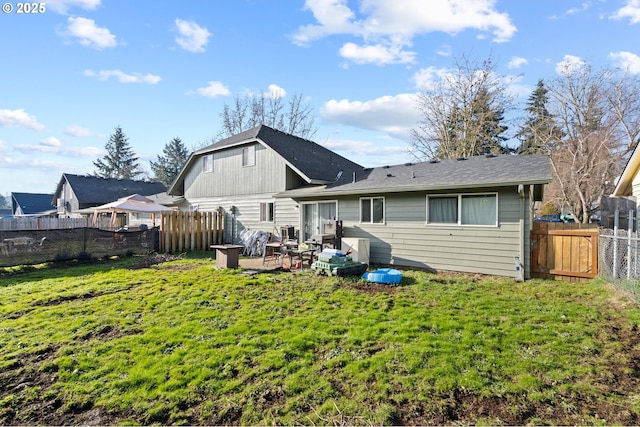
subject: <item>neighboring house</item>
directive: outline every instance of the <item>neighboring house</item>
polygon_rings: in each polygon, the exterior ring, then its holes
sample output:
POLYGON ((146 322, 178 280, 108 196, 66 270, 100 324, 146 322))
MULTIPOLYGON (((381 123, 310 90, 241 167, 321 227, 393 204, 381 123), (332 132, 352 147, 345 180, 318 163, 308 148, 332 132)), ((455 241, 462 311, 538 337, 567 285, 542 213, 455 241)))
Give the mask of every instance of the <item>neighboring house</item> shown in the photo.
MULTIPOLYGON (((115 201, 121 198, 136 194, 148 196, 166 192, 166 188, 163 183, 128 179, 105 178, 88 175, 63 174, 57 186, 55 193, 52 198, 52 202, 57 208, 57 215, 61 218, 70 218, 93 214, 91 208, 115 201)), ((144 220, 136 220, 131 215, 127 216, 123 214, 125 224, 144 223, 144 220)))
POLYGON ((192 154, 168 193, 185 197, 191 208, 203 211, 222 210, 227 213, 227 242, 237 241, 239 230, 246 228, 278 233, 281 227, 292 225, 299 230, 303 241, 314 234, 331 231, 335 220, 342 220, 344 237, 370 239, 370 262, 376 263, 444 270, 514 276, 516 256, 524 267, 525 277, 529 278, 530 231, 532 226, 534 202, 542 199, 543 185, 552 181, 548 156, 537 155, 473 157, 468 159, 413 163, 375 168, 364 168, 314 143, 266 127, 260 126, 219 142, 192 154))
MULTIPOLYGON (((351 175, 353 171, 362 170, 361 166, 311 141, 278 131, 266 126, 258 126, 197 151, 192 154, 168 191, 169 195, 182 196, 188 201, 191 210, 210 211, 225 211, 225 242, 239 242, 239 233, 245 229, 273 232, 279 234, 279 226, 292 225, 298 228, 300 223, 299 205, 293 200, 286 198, 275 199, 274 195, 290 189, 330 184, 342 176, 351 175)), ((322 210, 317 213, 319 220, 328 223, 336 220, 336 211, 322 210)))
POLYGON ((615 188, 612 194, 615 197, 630 197, 640 205, 640 152, 639 145, 635 148, 624 169, 621 176, 619 177, 615 188))
POLYGON ((29 193, 11 192, 12 211, 12 215, 16 217, 31 216, 49 216, 56 213, 56 208, 52 203, 53 194, 33 193, 29 193))

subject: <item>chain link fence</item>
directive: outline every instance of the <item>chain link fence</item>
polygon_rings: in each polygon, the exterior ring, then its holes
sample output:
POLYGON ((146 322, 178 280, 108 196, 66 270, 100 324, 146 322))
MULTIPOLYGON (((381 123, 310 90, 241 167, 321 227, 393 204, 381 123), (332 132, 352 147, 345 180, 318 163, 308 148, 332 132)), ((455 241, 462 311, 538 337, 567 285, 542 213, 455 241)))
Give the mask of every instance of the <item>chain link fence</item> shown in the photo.
POLYGON ((628 294, 636 303, 640 304, 640 236, 638 232, 638 213, 630 210, 623 220, 628 229, 620 228, 620 213, 616 210, 614 228, 601 228, 599 235, 599 276, 628 294))
POLYGON ((0 230, 0 267, 76 259, 85 259, 159 251, 159 227, 138 231, 111 231, 84 227, 82 228, 46 230, 0 230))

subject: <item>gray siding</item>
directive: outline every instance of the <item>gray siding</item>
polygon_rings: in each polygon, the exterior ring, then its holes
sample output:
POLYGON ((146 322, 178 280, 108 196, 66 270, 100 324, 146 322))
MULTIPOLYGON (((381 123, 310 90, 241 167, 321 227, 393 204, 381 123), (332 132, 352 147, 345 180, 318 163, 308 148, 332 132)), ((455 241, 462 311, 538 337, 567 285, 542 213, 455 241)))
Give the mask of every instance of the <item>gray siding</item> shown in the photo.
POLYGON ((343 223, 345 237, 370 238, 370 258, 373 263, 387 264, 453 271, 511 276, 515 276, 515 267, 514 256, 520 256, 523 262, 528 268, 528 249, 522 254, 522 247, 528 248, 528 221, 521 223, 521 211, 525 211, 525 217, 529 215, 528 193, 523 202, 515 187, 508 189, 487 189, 483 192, 498 192, 498 227, 480 226, 447 226, 426 224, 426 192, 371 195, 385 197, 385 224, 360 224, 359 219, 359 197, 338 198, 338 214, 343 223), (520 230, 524 227, 526 231, 523 236, 520 230))
POLYGON ((300 221, 297 203, 291 199, 275 199, 268 195, 261 194, 241 197, 208 197, 191 200, 191 204, 202 212, 216 210, 221 206, 225 211, 225 243, 240 243, 240 233, 246 229, 257 231, 266 231, 279 234, 280 227, 292 225, 298 229, 300 221), (274 202, 274 222, 260 222, 260 202, 274 202), (232 205, 236 208, 234 216, 232 213, 232 205))
POLYGON ((256 161, 254 166, 242 167, 242 148, 253 144, 250 144, 212 153, 214 160, 213 172, 203 173, 202 168, 202 157, 198 158, 185 176, 184 185, 184 196, 189 200, 205 197, 214 197, 237 196, 257 194, 272 194, 286 189, 286 162, 272 150, 257 143, 253 143, 256 147, 255 153, 256 161))

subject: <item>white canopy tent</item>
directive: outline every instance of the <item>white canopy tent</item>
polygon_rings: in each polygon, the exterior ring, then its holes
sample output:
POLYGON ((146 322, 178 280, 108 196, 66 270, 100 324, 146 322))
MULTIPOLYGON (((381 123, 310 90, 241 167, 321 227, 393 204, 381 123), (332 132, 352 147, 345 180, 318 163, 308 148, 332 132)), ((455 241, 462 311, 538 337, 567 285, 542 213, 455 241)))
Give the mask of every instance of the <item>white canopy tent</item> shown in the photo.
POLYGON ((121 198, 116 201, 92 208, 94 210, 93 221, 93 225, 95 226, 99 213, 111 213, 111 224, 114 225, 115 223, 117 213, 150 213, 155 226, 155 214, 173 210, 166 206, 155 203, 149 198, 134 193, 133 195, 121 198))

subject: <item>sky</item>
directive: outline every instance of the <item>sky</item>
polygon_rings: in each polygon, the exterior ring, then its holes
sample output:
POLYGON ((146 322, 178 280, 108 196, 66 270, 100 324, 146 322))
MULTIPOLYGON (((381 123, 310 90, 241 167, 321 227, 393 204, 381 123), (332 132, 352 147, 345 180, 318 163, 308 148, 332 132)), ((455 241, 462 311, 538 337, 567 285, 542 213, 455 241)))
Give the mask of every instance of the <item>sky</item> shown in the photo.
POLYGON ((317 131, 312 140, 368 168, 412 161, 410 131, 420 120, 415 94, 453 69, 462 56, 480 61, 492 57, 499 75, 514 80, 509 89, 520 105, 525 103, 539 79, 555 79, 562 64, 587 62, 595 67, 621 67, 633 73, 640 73, 640 0, 151 0, 51 0, 36 4, 2 0, 0 27, 0 195, 7 196, 12 192, 53 193, 63 173, 90 174, 96 170, 92 163, 106 154, 105 145, 117 126, 121 127, 141 166, 151 176, 149 161, 156 161, 166 144, 178 136, 190 152, 211 143, 220 130, 221 112, 238 97, 258 95, 277 96, 285 103, 298 94, 313 108, 317 131))

